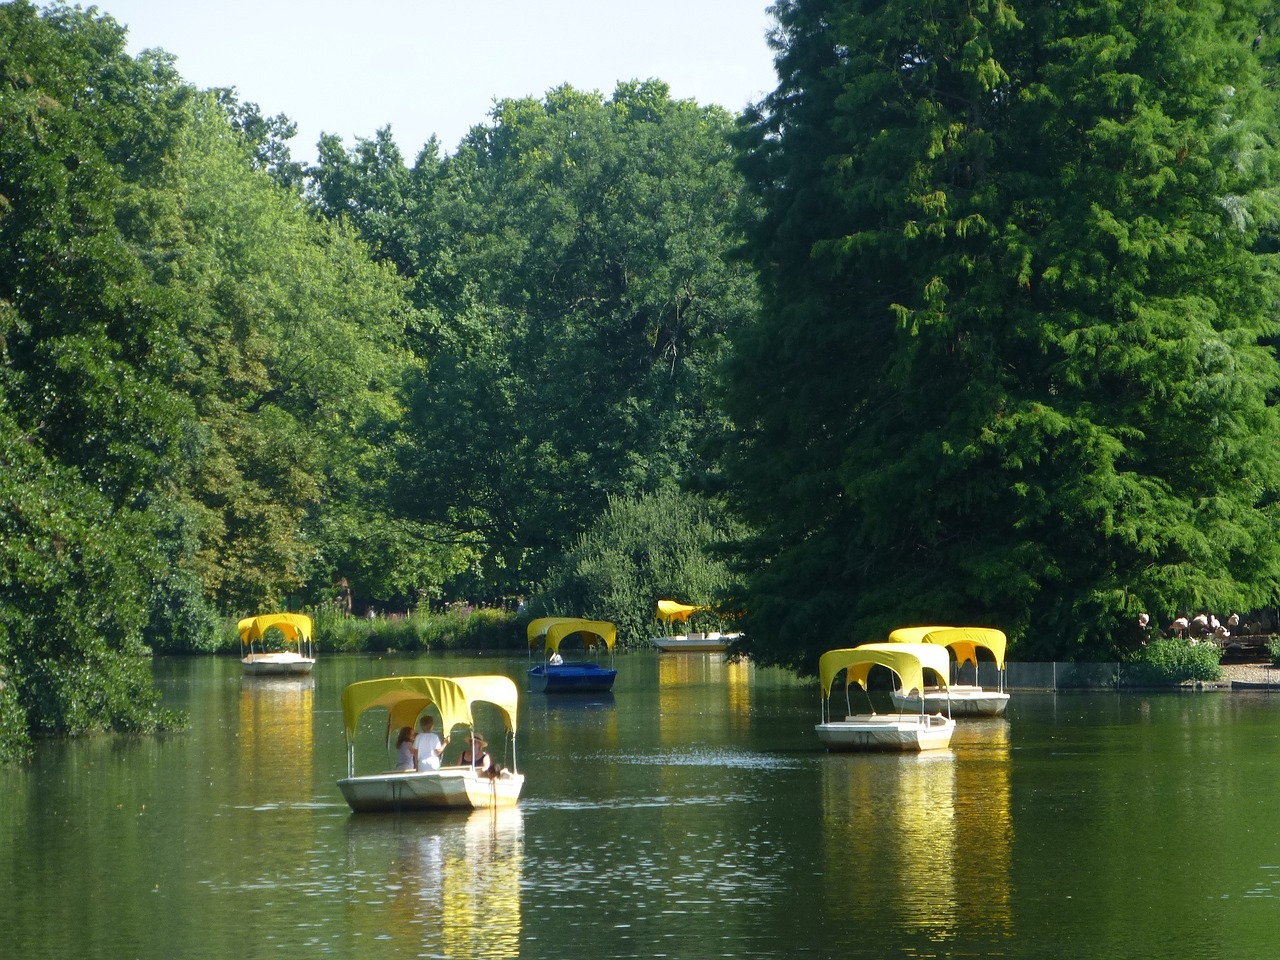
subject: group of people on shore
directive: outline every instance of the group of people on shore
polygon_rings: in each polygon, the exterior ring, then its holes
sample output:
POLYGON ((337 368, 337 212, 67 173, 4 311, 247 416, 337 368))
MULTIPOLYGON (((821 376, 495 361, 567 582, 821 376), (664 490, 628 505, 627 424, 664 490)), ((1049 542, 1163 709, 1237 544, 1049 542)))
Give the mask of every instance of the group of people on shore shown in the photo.
MULTIPOLYGON (((434 717, 427 713, 419 719, 419 732, 415 735, 412 727, 406 726, 401 728, 397 741, 397 772, 422 772, 439 769, 447 743, 434 731, 434 717)), ((479 772, 488 772, 492 766, 492 760, 487 751, 487 743, 479 732, 473 730, 466 738, 466 743, 456 763, 461 766, 475 767, 479 772)))

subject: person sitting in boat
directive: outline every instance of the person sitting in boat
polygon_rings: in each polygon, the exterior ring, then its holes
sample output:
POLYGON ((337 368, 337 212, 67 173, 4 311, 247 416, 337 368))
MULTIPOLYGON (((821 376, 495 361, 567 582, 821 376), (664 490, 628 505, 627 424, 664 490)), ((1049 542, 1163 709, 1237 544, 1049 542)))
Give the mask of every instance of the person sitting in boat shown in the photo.
POLYGON ((419 722, 420 731, 414 739, 413 749, 416 760, 416 768, 419 772, 438 769, 440 765, 440 757, 444 749, 445 744, 434 731, 434 717, 428 714, 421 717, 419 722))
POLYGON ((550 665, 559 665, 563 664, 563 657, 555 650, 551 655, 548 661, 550 665))
POLYGON ((416 766, 413 744, 414 737, 412 727, 404 726, 400 730, 397 742, 397 764, 396 771, 401 772, 411 772, 415 770, 416 766))
POLYGON ((458 765, 474 767, 479 772, 486 772, 492 763, 491 758, 486 751, 487 743, 479 731, 473 731, 458 761, 458 765))

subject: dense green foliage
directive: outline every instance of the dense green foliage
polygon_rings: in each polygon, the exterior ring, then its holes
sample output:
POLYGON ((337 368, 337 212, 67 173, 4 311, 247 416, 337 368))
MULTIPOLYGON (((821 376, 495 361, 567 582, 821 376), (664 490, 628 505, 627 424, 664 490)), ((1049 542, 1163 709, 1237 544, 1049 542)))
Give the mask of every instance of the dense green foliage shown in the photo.
POLYGON ((1181 608, 1248 609, 1278 600, 1277 276, 1275 43, 1261 4, 1189 1, 1156 10, 1134 0, 1020 8, 995 0, 930 6, 791 0, 777 4, 780 88, 738 124, 722 109, 674 99, 659 80, 621 82, 610 96, 560 87, 539 98, 505 100, 448 155, 432 140, 406 165, 386 127, 349 150, 329 135, 310 170, 290 158, 293 124, 223 90, 196 91, 161 51, 129 57, 123 28, 97 10, 0 2, 0 760, 22 755, 35 735, 168 726, 147 670, 149 653, 222 650, 224 619, 289 606, 315 611, 336 650, 521 644, 519 621, 492 609, 461 617, 458 606, 528 597, 530 610, 612 618, 630 642, 649 635, 659 595, 744 612, 751 656, 809 671, 819 651, 911 622, 979 622, 1006 628, 1020 658, 1115 655, 1117 634, 1142 610, 1163 622, 1181 608), (354 621, 345 602, 414 614, 354 621))
POLYGON ((1223 676, 1220 664, 1222 650, 1214 643, 1193 644, 1181 638, 1156 638, 1131 656, 1122 676, 1126 685, 1175 685, 1190 681, 1217 681, 1223 676))
POLYGON ((188 99, 163 59, 124 57, 119 27, 69 10, 42 18, 26 3, 0 6, 0 369, 0 638, 0 683, 0 757, 20 753, 32 733, 72 733, 105 726, 142 730, 167 721, 158 711, 141 637, 152 610, 153 584, 164 581, 163 530, 181 430, 190 405, 166 386, 182 352, 176 324, 157 299, 143 262, 120 226, 119 207, 155 169, 149 162, 167 144, 188 99), (140 88, 155 92, 141 104, 134 96, 140 88))
MULTIPOLYGON (((668 487, 699 462, 698 444, 719 425, 709 391, 729 334, 750 313, 753 289, 747 267, 728 263, 741 180, 733 167, 728 113, 672 100, 660 82, 622 84, 611 100, 563 87, 541 100, 506 101, 448 158, 428 143, 409 170, 385 130, 348 152, 326 137, 317 167, 306 171, 289 156, 292 123, 239 102, 233 90, 198 91, 182 81, 167 54, 126 55, 124 29, 98 11, 14 2, 0 4, 0 679, 0 753, 21 753, 32 734, 162 724, 145 659, 151 651, 216 651, 221 617, 299 605, 318 610, 335 600, 392 610, 529 593, 553 560, 617 497, 668 487)), ((429 634, 387 617, 399 625, 387 645, 427 645, 429 634)))
POLYGON ((564 86, 539 99, 503 101, 493 111, 491 124, 475 127, 454 155, 440 159, 431 144, 406 171, 386 130, 343 155, 332 140, 324 142, 316 183, 321 209, 355 223, 372 247, 414 279, 424 321, 414 345, 424 362, 414 384, 401 450, 406 514, 454 531, 481 550, 480 581, 467 592, 496 587, 510 597, 541 581, 549 565, 615 497, 634 497, 703 470, 701 446, 720 424, 710 393, 729 334, 744 323, 755 301, 749 272, 725 256, 741 240, 735 221, 741 185, 727 137, 734 121, 723 110, 670 99, 665 84, 621 83, 610 100, 564 86))
POLYGON ((726 595, 733 580, 726 561, 716 558, 716 552, 742 535, 742 530, 717 503, 695 494, 665 490, 633 499, 611 499, 605 511, 556 565, 531 605, 533 615, 582 616, 616 622, 621 643, 644 644, 659 626, 655 614, 657 598, 669 598, 695 605, 711 605, 726 595))
POLYGON ((1260 228, 1274 222, 1276 110, 1252 46, 1263 5, 1190 1, 1157 9, 1141 2, 1012 5, 1006 2, 866 5, 834 0, 784 0, 777 5, 780 86, 743 125, 744 168, 767 207, 749 242, 765 300, 758 323, 736 342, 727 409, 738 426, 727 458, 737 506, 758 535, 742 558, 752 656, 810 671, 824 645, 875 639, 902 622, 977 622, 1006 628, 1019 658, 1110 656, 1118 633, 1142 610, 1251 608, 1274 595, 1277 570, 1277 363, 1269 340, 1276 334, 1277 282, 1271 262, 1255 248, 1260 228))

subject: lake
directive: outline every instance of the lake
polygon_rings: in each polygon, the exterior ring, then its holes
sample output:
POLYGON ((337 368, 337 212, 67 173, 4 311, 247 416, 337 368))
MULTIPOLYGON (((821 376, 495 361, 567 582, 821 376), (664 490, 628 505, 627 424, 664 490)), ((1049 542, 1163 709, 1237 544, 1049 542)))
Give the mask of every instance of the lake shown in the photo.
MULTIPOLYGON (((244 678, 234 658, 161 659, 155 669, 167 706, 190 711, 190 730, 157 738, 95 738, 41 743, 32 764, 0 769, 0 955, 21 958, 361 958, 876 958, 995 957, 1273 958, 1280 924, 1280 694, 1226 692, 1014 694, 1005 720, 961 720, 950 751, 913 756, 826 754, 816 741, 817 684, 706 654, 645 653, 619 654, 617 685, 608 697, 523 696, 517 758, 527 786, 517 810, 466 814, 351 815, 334 783, 346 770, 339 695, 350 681, 393 674, 507 673, 524 689, 523 658, 322 656, 311 679, 244 678)), ((382 750, 377 720, 369 716, 356 746, 362 756, 382 750)))

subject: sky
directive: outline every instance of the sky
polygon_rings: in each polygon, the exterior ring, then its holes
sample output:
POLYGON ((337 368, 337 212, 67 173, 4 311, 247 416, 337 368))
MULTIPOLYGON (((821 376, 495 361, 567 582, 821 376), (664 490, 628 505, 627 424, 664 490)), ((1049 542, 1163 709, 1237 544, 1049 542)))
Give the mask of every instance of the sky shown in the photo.
POLYGON ((649 0, 641 4, 612 0, 309 0, 95 0, 96 7, 128 28, 129 53, 159 47, 175 56, 179 75, 197 87, 235 87, 242 102, 256 102, 264 115, 286 114, 299 128, 289 147, 295 160, 312 163, 320 133, 337 133, 348 147, 387 124, 408 164, 434 133, 445 152, 452 152, 471 126, 485 122, 496 99, 540 96, 562 84, 610 95, 619 80, 656 78, 667 83, 674 98, 720 105, 736 113, 777 86, 772 54, 765 39, 771 23, 766 0, 649 0))

